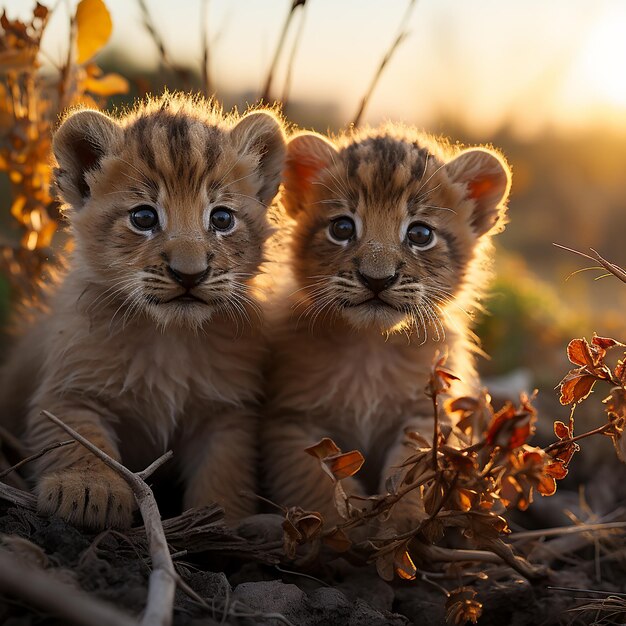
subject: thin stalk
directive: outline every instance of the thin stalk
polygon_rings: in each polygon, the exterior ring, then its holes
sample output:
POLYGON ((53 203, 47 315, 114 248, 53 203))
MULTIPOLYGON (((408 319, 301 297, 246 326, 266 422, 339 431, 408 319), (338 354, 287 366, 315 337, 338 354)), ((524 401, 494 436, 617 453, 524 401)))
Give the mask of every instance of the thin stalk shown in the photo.
POLYGON ((291 23, 295 14, 295 12, 299 6, 305 6, 307 0, 293 0, 281 31, 276 49, 271 63, 268 72, 264 86, 261 95, 261 99, 265 102, 269 102, 272 83, 273 81, 276 68, 286 41, 286 37, 291 23))
POLYGON ((397 34, 390 47, 385 54, 365 94, 362 99, 358 110, 352 122, 355 127, 359 125, 366 108, 379 81, 385 68, 388 64, 396 51, 408 35, 408 31, 406 30, 406 26, 417 3, 417 0, 409 0, 406 10, 401 20, 397 34))

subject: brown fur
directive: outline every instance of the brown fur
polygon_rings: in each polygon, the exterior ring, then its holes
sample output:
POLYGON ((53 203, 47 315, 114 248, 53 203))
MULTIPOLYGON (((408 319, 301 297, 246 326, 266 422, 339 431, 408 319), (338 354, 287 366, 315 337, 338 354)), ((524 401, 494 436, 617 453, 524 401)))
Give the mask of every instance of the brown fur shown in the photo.
POLYGON ((409 453, 402 443, 405 427, 432 435, 432 407, 424 392, 435 351, 449 351, 451 368, 464 379, 457 392, 476 386, 472 337, 467 320, 485 286, 491 235, 501 229, 511 179, 508 168, 497 152, 484 149, 460 151, 410 129, 388 126, 381 129, 350 133, 330 140, 306 132, 290 140, 284 179, 284 208, 295 221, 291 238, 291 280, 285 280, 270 306, 273 359, 268 371, 268 405, 262 429, 263 457, 270 497, 281 505, 297 505, 322 512, 327 518, 336 519, 332 484, 314 459, 302 451, 326 435, 332 438, 345 450, 360 449, 368 460, 358 477, 345 481, 349 491, 360 493, 384 491, 386 480, 409 453), (406 237, 407 227, 418 220, 435 229, 435 246, 422 251, 411 246, 406 237), (329 224, 339 216, 348 216, 356 223, 356 237, 342 245, 329 240, 329 224), (393 284, 378 294, 383 302, 368 302, 374 294, 357 273, 381 280, 393 276, 393 284))
MULTIPOLYGON (((281 122, 271 110, 227 117, 212 104, 175 95, 148 102, 118 120, 90 110, 70 114, 55 135, 53 145, 58 167, 54 172, 60 196, 67 204, 67 214, 75 244, 65 274, 49 296, 49 307, 26 330, 5 370, 4 382, 19 379, 36 381, 26 414, 9 415, 20 423, 33 450, 68 437, 40 414, 42 408, 51 411, 116 459, 138 470, 172 446, 183 484, 185 508, 218 500, 231 519, 253 513, 254 503, 238 492, 255 488, 256 409, 261 390, 259 372, 262 349, 258 309, 252 289, 269 229, 265 213, 278 188, 286 150, 281 122), (141 233, 130 224, 129 211, 142 204, 157 208, 159 228, 141 233), (218 232, 209 222, 212 209, 223 205, 235 211, 235 225, 231 232, 218 232), (198 283, 187 290, 175 275, 199 275, 198 283), (201 300, 169 301, 186 293, 201 300)), ((39 509, 91 527, 129 525, 135 501, 127 485, 79 445, 45 455, 35 465, 39 509)))

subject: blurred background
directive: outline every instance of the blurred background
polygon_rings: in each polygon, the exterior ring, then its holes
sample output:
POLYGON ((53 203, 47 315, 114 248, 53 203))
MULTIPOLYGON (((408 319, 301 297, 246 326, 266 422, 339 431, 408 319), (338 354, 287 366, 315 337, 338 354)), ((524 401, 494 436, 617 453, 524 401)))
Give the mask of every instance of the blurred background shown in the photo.
POLYGON ((49 0, 47 14, 29 0, 3 0, 6 18, 30 23, 34 13, 41 12, 27 36, 41 28, 30 70, 16 51, 32 50, 15 27, 4 20, 0 56, 5 104, 0 103, 0 241, 4 251, 0 301, 4 321, 11 302, 39 270, 29 253, 38 253, 42 264, 55 250, 56 206, 45 194, 47 137, 63 107, 83 101, 107 108, 123 105, 148 92, 160 92, 164 86, 215 93, 227 108, 255 103, 261 95, 284 101, 287 116, 296 124, 322 132, 344 128, 353 121, 385 55, 391 53, 360 120, 371 125, 391 118, 467 144, 492 144, 503 150, 514 171, 509 227, 497 240, 497 279, 478 327, 488 359, 481 360, 482 373, 504 394, 538 386, 550 419, 565 419, 569 410, 559 407, 553 389, 569 367, 564 350, 570 338, 596 333, 626 339, 626 285, 598 270, 572 273, 597 264, 555 247, 554 242, 583 251, 593 248, 618 265, 625 265, 626 197, 626 3, 621 0, 418 0, 178 0, 105 0, 113 27, 109 39, 100 0, 83 0, 82 18, 76 0, 49 0), (39 199, 24 191, 25 177, 40 168, 39 199), (13 80, 22 90, 22 117, 17 116, 13 80), (39 141, 41 152, 33 157, 27 142, 39 141), (69 41, 78 41, 78 58, 68 53, 69 41), (31 163, 30 173, 14 174, 25 163, 31 163), (29 95, 29 80, 39 92, 29 95))

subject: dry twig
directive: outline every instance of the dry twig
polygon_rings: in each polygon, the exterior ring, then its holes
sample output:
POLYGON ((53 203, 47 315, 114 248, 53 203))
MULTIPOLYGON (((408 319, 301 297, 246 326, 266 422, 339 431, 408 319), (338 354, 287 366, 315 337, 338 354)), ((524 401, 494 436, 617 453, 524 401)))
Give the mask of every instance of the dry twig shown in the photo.
POLYGON ((153 567, 149 583, 147 604, 141 624, 145 626, 169 626, 172 620, 174 596, 178 576, 174 568, 161 521, 160 513, 152 491, 145 481, 150 474, 172 457, 172 451, 167 452, 141 473, 134 473, 93 444, 50 412, 43 410, 43 414, 125 479, 131 488, 137 501, 144 524, 151 556, 153 567))
POLYGON ((65 441, 56 442, 45 447, 36 453, 27 457, 10 467, 0 472, 0 481, 7 476, 7 475, 28 463, 39 458, 49 452, 58 448, 76 444, 75 440, 67 440, 65 441))
POLYGON ((396 36, 390 47, 385 54, 372 80, 368 89, 362 99, 358 110, 353 120, 352 125, 357 126, 360 124, 362 117, 381 76, 385 68, 388 64, 398 48, 408 36, 408 32, 406 26, 410 18, 416 4, 418 0, 409 0, 407 8, 403 16, 396 36))
MULTIPOLYGON (((621 281, 626 283, 626 271, 619 266, 609 261, 603 257, 594 249, 590 248, 591 255, 582 252, 559 244, 554 243, 555 246, 562 249, 593 261, 596 261, 611 274, 615 276, 621 281)), ((587 268, 591 270, 596 268, 587 268)))
POLYGON ((37 500, 32 494, 7 484, 0 482, 0 498, 4 500, 9 501, 18 506, 20 506, 33 511, 37 509, 37 500))
POLYGON ((296 11, 300 6, 304 7, 306 4, 306 0, 292 0, 292 4, 290 8, 283 26, 273 58, 269 68, 264 87, 262 91, 261 98, 264 102, 269 102, 272 83, 278 62, 285 44, 288 31, 296 11))

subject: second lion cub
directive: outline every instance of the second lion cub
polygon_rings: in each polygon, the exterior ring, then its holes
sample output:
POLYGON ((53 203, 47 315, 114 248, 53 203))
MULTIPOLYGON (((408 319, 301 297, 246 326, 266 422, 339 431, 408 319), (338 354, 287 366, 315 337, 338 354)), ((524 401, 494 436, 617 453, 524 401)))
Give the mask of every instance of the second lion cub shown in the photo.
POLYGON ((485 149, 455 150, 410 129, 392 127, 342 136, 333 142, 317 134, 303 133, 289 141, 284 182, 284 207, 295 223, 291 244, 292 281, 275 301, 273 332, 273 361, 269 369, 268 406, 263 427, 263 455, 270 497, 278 504, 320 511, 327 519, 336 520, 332 484, 315 459, 303 451, 327 435, 344 450, 359 449, 367 460, 359 475, 343 482, 351 493, 382 492, 386 479, 410 455, 403 443, 405 427, 432 436, 432 405, 424 393, 435 351, 449 351, 451 369, 471 388, 475 383, 471 337, 465 313, 473 307, 485 286, 484 267, 492 234, 501 229, 510 185, 510 170, 497 152, 485 149))

